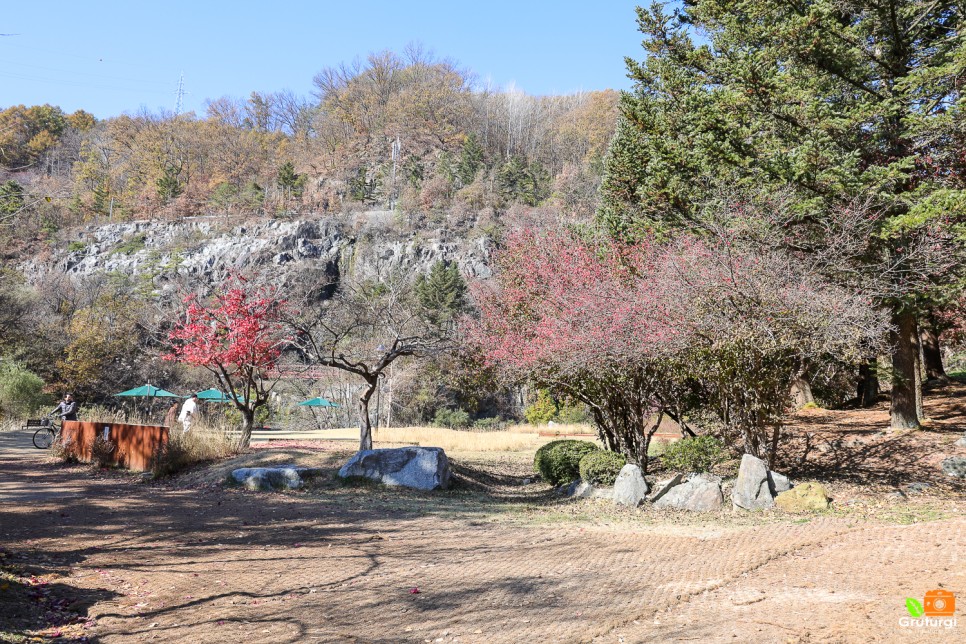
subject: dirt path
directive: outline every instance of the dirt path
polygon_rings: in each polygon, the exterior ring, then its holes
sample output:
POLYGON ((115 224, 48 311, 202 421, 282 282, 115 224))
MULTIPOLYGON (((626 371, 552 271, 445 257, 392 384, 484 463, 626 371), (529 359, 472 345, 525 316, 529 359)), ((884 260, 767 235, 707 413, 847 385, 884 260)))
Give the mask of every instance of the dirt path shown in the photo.
POLYGON ((0 502, 0 545, 10 552, 7 560, 26 565, 54 585, 77 594, 79 604, 93 619, 86 631, 100 641, 284 642, 399 641, 522 642, 753 641, 757 642, 954 641, 966 634, 966 616, 951 634, 900 628, 905 596, 922 598, 925 591, 944 586, 966 602, 966 520, 962 516, 907 526, 834 517, 692 524, 653 522, 535 524, 517 517, 508 520, 468 504, 462 511, 436 509, 427 496, 425 511, 395 510, 391 504, 370 505, 365 490, 341 496, 261 494, 225 489, 181 490, 96 475, 83 468, 39 467, 34 453, 5 453, 0 463, 5 495, 0 502), (9 495, 15 489, 31 490, 30 499, 9 495))

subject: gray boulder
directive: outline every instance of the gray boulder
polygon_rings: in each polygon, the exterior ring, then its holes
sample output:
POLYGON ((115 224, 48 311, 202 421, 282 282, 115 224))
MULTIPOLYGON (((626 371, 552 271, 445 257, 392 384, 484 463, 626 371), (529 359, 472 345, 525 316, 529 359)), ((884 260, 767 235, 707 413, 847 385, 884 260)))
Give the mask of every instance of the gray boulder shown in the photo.
POLYGON ((791 482, 787 476, 774 471, 769 470, 769 474, 772 485, 771 487, 773 495, 776 495, 789 490, 793 487, 791 482))
POLYGON ((645 498, 650 489, 639 466, 634 464, 626 464, 622 468, 615 481, 613 492, 613 500, 615 504, 631 507, 637 507, 645 498))
POLYGON ((325 471, 318 468, 301 467, 293 465, 283 465, 271 467, 242 468, 231 471, 230 480, 248 489, 265 491, 287 489, 298 489, 302 487, 305 481, 321 474, 325 471))
POLYGON ((654 488, 657 491, 649 499, 650 503, 655 503, 672 489, 683 481, 684 477, 682 474, 677 474, 670 479, 662 481, 657 483, 654 488))
POLYGON ((957 478, 966 478, 966 457, 949 457, 942 461, 942 470, 945 475, 957 478))
POLYGON ((577 498, 593 498, 612 499, 614 492, 613 488, 607 487, 599 487, 585 481, 580 480, 570 488, 570 496, 577 498))
POLYGON ((757 510, 770 508, 774 506, 774 499, 777 494, 792 488, 791 483, 788 478, 781 474, 769 470, 765 461, 745 453, 742 459, 731 496, 734 506, 748 510, 757 510))
POLYGON ((343 478, 362 477, 377 481, 390 486, 402 486, 424 490, 446 489, 449 485, 451 473, 447 458, 442 448, 428 447, 404 447, 400 448, 365 450, 357 453, 340 469, 338 475, 343 478))
POLYGON ((964 432, 963 436, 958 439, 954 444, 955 446, 960 447, 966 447, 966 432, 964 432))
POLYGON ((716 510, 722 506, 724 497, 721 488, 721 478, 706 474, 692 474, 686 482, 674 486, 655 501, 654 506, 658 508, 672 508, 700 512, 716 510))

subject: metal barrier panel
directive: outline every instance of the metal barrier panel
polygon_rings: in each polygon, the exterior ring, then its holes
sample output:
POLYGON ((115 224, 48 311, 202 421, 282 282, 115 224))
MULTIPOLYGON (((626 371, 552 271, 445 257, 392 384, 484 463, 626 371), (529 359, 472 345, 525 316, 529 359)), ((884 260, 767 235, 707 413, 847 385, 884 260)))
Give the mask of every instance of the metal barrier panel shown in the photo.
POLYGON ((169 429, 163 426, 137 425, 109 422, 83 421, 64 421, 62 435, 67 450, 76 455, 80 461, 91 462, 91 446, 96 436, 108 440, 115 446, 112 456, 114 464, 133 470, 142 471, 150 469, 153 458, 159 448, 168 442, 169 429))

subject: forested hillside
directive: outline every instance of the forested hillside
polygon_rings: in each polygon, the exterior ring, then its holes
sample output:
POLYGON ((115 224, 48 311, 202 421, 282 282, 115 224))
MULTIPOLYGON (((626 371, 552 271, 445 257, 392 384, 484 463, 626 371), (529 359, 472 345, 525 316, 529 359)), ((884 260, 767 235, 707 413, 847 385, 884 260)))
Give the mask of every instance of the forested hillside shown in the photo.
POLYGON ((290 92, 254 92, 245 99, 226 97, 209 100, 206 114, 134 113, 98 120, 82 110, 68 115, 55 106, 9 106, 0 113, 0 162, 3 182, 0 212, 19 221, 14 236, 23 241, 45 237, 72 226, 108 220, 165 219, 204 214, 228 214, 240 220, 257 215, 289 217, 367 209, 399 209, 419 221, 447 216, 465 224, 486 209, 495 214, 516 203, 528 206, 551 203, 567 215, 586 216, 592 213, 604 154, 615 126, 617 91, 534 98, 516 90, 496 91, 475 85, 469 72, 415 50, 399 55, 386 51, 350 65, 324 69, 315 76, 313 96, 298 96, 290 92))
MULTIPOLYGON (((109 393, 148 381, 190 384, 197 376, 159 360, 164 328, 185 291, 214 289, 229 271, 264 272, 291 288, 311 288, 310 280, 382 280, 392 271, 426 275, 434 264, 450 262, 468 277, 487 275, 488 248, 507 226, 561 220, 589 220, 594 214, 605 152, 617 123, 617 91, 542 97, 484 87, 456 64, 412 49, 402 54, 387 52, 318 72, 310 97, 287 92, 253 92, 246 98, 224 97, 208 100, 206 113, 128 113, 99 120, 83 110, 68 114, 56 106, 8 106, 0 111, 0 230, 5 268, 0 278, 3 315, 0 350, 11 383, 38 374, 49 392, 73 390, 88 401, 109 400, 109 393)), ((454 401, 438 368, 409 392, 423 420, 454 401)))

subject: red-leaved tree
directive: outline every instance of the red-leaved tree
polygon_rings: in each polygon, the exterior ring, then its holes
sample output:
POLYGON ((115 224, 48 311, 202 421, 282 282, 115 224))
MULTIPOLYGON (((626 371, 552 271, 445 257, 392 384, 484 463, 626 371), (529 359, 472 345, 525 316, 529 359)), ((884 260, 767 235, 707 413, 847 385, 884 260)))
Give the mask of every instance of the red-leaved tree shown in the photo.
POLYGON ((493 288, 478 288, 481 317, 470 338, 488 362, 519 382, 525 380, 588 404, 603 443, 646 468, 648 443, 665 413, 681 421, 699 415, 717 417, 716 430, 754 456, 774 458, 790 384, 803 360, 835 359, 858 362, 888 334, 888 321, 865 297, 829 283, 787 254, 754 252, 734 240, 683 236, 664 241, 621 245, 609 240, 587 239, 569 232, 523 232, 512 234, 497 259, 497 279, 493 288))
POLYGON ((269 395, 279 379, 276 367, 283 350, 291 340, 281 320, 285 313, 286 303, 275 298, 265 289, 251 285, 239 278, 230 278, 224 289, 206 302, 193 295, 185 297, 186 313, 169 334, 171 349, 165 359, 205 368, 213 374, 241 414, 242 421, 239 445, 244 447, 249 444, 256 411, 267 403, 269 395))

